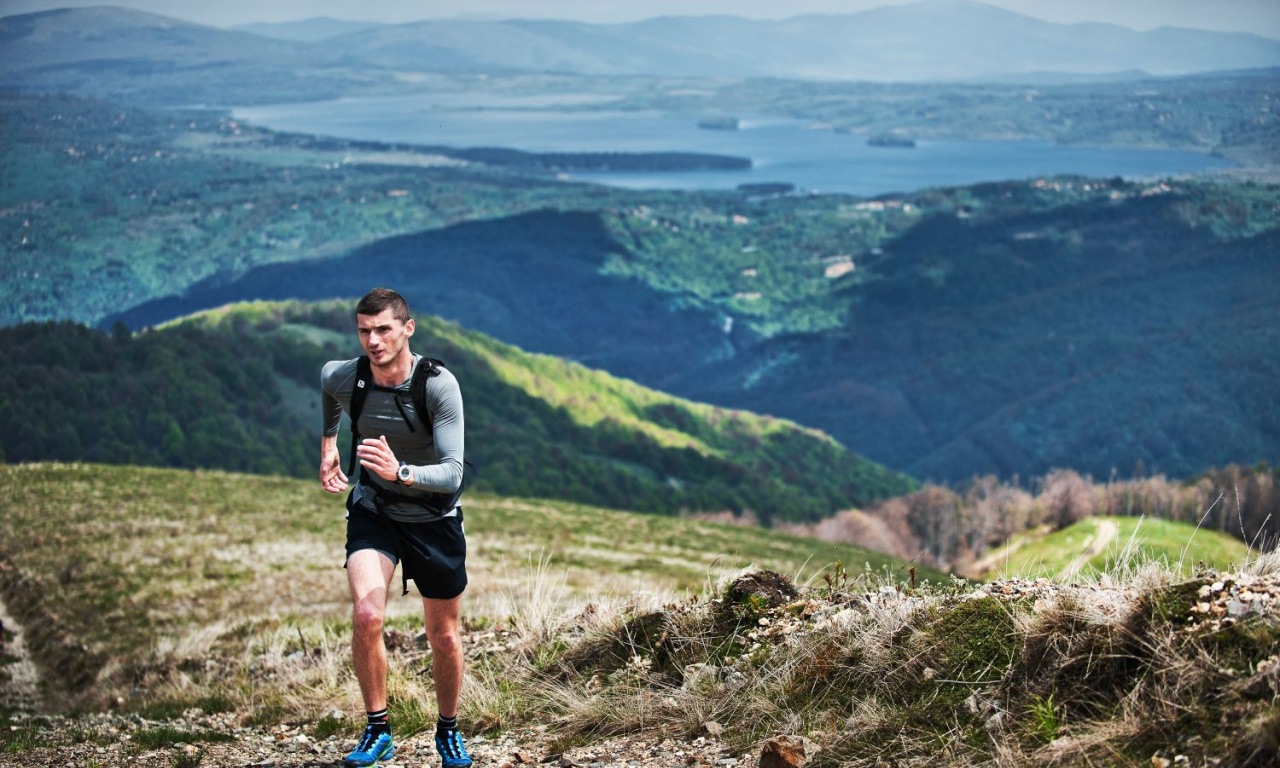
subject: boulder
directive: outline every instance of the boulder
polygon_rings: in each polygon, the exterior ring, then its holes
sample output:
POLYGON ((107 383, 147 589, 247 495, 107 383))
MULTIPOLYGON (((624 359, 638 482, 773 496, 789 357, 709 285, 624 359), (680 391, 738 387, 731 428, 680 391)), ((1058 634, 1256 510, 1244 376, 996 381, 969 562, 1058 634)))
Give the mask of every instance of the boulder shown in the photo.
POLYGON ((800 738, 788 736, 779 736, 768 740, 763 746, 759 764, 760 768, 801 768, 805 763, 808 757, 805 740, 800 738))

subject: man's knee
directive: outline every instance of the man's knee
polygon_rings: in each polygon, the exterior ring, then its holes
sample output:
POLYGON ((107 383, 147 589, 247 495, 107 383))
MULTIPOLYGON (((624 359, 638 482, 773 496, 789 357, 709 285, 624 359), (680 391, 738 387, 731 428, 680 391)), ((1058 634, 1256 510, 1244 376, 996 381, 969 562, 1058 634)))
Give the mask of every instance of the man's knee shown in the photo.
POLYGON ((462 650, 457 626, 434 628, 436 629, 428 633, 428 638, 433 654, 445 656, 457 655, 462 650))
POLYGON ((382 633, 385 612, 384 607, 375 600, 366 599, 356 603, 353 608, 353 631, 359 635, 376 635, 382 633))

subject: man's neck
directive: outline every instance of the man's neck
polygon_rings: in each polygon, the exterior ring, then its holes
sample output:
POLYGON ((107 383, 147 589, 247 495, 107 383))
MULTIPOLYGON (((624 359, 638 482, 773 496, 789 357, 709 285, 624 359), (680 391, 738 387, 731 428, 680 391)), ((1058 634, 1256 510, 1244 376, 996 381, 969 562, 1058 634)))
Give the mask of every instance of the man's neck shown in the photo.
POLYGON ((382 387, 395 387, 399 385, 410 377, 412 370, 414 358, 407 344, 395 359, 384 365, 372 365, 371 369, 373 384, 382 387))

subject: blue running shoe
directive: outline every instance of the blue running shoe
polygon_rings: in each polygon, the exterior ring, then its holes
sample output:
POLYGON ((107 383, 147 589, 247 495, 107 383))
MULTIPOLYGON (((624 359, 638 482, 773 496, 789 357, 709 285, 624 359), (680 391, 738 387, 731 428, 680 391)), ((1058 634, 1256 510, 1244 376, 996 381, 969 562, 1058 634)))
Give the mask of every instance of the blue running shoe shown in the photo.
POLYGON ((456 728, 445 731, 437 731, 435 742, 437 750, 442 760, 442 768, 471 768, 472 760, 466 750, 460 733, 456 728))
POLYGON ((365 768, 376 765, 379 761, 391 759, 395 753, 395 749, 390 731, 383 731, 375 732, 372 727, 367 727, 358 745, 354 751, 345 757, 344 764, 347 768, 365 768))

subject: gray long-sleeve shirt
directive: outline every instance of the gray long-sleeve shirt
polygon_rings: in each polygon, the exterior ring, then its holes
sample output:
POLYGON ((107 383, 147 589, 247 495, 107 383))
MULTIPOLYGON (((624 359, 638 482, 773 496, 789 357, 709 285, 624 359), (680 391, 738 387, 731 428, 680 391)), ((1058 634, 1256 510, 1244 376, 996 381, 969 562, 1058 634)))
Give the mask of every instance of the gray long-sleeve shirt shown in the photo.
MULTIPOLYGON (((428 379, 426 396, 433 423, 429 438, 410 392, 412 374, 392 392, 376 387, 368 393, 360 415, 359 433, 366 438, 385 437, 395 456, 413 467, 413 486, 385 480, 370 471, 365 473, 370 482, 404 497, 424 496, 433 492, 455 493, 463 478, 464 436, 463 404, 458 383, 452 373, 440 366, 439 374, 428 379)), ((327 362, 321 370, 323 435, 337 435, 342 411, 350 412, 351 395, 355 384, 357 359, 327 362)), ((421 507, 408 503, 397 503, 385 508, 389 517, 407 522, 439 519, 421 507)), ((373 509, 372 489, 362 485, 358 476, 348 479, 355 484, 355 500, 373 509)), ((457 516, 457 507, 447 512, 445 516, 457 516)), ((414 371, 422 357, 414 354, 414 371)))

